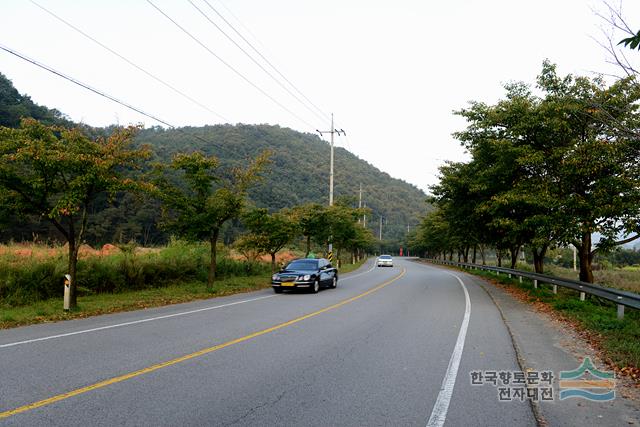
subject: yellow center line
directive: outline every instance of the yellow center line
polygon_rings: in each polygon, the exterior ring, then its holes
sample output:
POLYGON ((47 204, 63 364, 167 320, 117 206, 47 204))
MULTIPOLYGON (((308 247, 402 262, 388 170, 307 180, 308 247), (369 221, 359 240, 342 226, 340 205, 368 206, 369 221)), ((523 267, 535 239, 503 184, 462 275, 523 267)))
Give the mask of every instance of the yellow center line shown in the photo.
POLYGON ((5 418, 22 413, 79 395, 149 373, 199 357, 249 340, 292 325, 302 321, 340 307, 355 301, 379 290, 401 278, 407 272, 404 268, 399 275, 367 291, 335 304, 322 309, 274 326, 218 345, 207 348, 173 359, 122 375, 105 380, 42 400, 38 401, 10 410, 0 412, 0 419, 5 418))

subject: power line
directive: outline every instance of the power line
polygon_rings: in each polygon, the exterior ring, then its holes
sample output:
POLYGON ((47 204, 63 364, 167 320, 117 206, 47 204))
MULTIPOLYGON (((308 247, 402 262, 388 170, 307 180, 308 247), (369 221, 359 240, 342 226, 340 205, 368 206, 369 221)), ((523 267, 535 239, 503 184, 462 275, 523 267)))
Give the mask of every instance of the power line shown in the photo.
POLYGON ((138 113, 149 118, 165 125, 185 135, 190 136, 201 141, 202 142, 216 146, 222 150, 229 151, 227 148, 219 144, 205 139, 193 134, 190 134, 179 128, 156 116, 146 112, 141 109, 104 92, 98 89, 92 87, 74 78, 26 56, 1 44, 0 45, 0 49, 49 72, 92 92, 138 113))
POLYGON ((195 104, 220 118, 226 122, 230 122, 230 120, 188 95, 153 74, 104 44, 54 13, 50 10, 42 6, 35 1, 31 0, 33 4, 74 30, 101 47, 111 53, 158 82, 195 104))
POLYGON ((230 36, 191 0, 187 0, 203 17, 217 29, 231 42, 239 49, 255 64, 263 71, 282 88, 307 109, 322 120, 326 119, 310 107, 302 100, 260 63, 248 52, 230 36))
POLYGON ((305 124, 311 128, 315 127, 285 106, 241 73, 235 68, 219 56, 208 47, 205 44, 179 24, 150 0, 146 0, 147 2, 176 26, 198 44, 232 71, 281 108, 296 118, 301 122, 305 124))
MULTIPOLYGON (((214 13, 221 19, 258 55, 303 98, 318 112, 321 114, 323 119, 330 119, 330 115, 326 113, 315 104, 299 89, 266 57, 231 23, 207 0, 203 0, 214 13)), ((233 13, 222 1, 220 3, 230 15, 234 17, 237 22, 260 44, 260 41, 233 13)), ((248 55, 243 49, 239 47, 237 43, 230 38, 220 27, 212 22, 219 30, 246 54, 248 55)), ((350 143, 349 139, 347 137, 347 143, 350 143)), ((189 2, 193 4, 192 0, 188 0, 189 2)), ((193 6, 199 10, 195 5, 193 6)))
MULTIPOLYGON (((203 0, 207 5, 249 46, 281 77, 299 94, 312 106, 322 115, 324 119, 328 119, 330 117, 318 107, 301 91, 282 73, 248 40, 220 13, 210 4, 208 0, 203 0)), ((223 7, 232 14, 231 15, 235 17, 224 4, 223 3, 223 7)), ((236 16, 236 20, 242 24, 236 16)))
POLYGON ((219 4, 226 10, 228 14, 232 16, 235 20, 253 39, 264 48, 266 48, 264 44, 261 43, 261 42, 251 30, 245 25, 243 23, 225 4, 222 0, 219 0, 219 4))

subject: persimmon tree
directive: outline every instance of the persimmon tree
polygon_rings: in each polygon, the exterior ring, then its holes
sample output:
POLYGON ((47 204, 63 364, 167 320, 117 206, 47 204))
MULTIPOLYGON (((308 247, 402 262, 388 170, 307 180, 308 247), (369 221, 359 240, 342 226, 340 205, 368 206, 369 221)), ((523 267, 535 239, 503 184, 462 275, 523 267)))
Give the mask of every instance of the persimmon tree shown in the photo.
POLYGON ((243 218, 244 223, 250 232, 242 238, 245 244, 255 248, 260 252, 269 254, 271 257, 271 269, 273 274, 276 269, 276 254, 294 239, 300 230, 298 223, 287 211, 269 214, 266 209, 255 209, 246 213, 243 218))
POLYGON ((260 178, 262 172, 269 160, 270 153, 265 151, 257 157, 244 168, 236 167, 228 173, 220 169, 218 158, 197 152, 188 154, 180 153, 174 156, 169 168, 178 174, 178 180, 182 181, 182 185, 172 181, 165 167, 160 165, 156 168, 155 195, 163 202, 162 215, 162 227, 184 238, 196 240, 207 240, 210 244, 210 260, 208 276, 208 286, 211 287, 215 281, 217 265, 217 243, 222 226, 228 221, 239 216, 245 205, 248 188, 260 178))
POLYGON ((311 250, 311 242, 314 241, 318 244, 325 245, 330 235, 330 230, 329 217, 327 207, 314 203, 294 207, 291 213, 292 217, 298 222, 302 234, 305 239, 306 244, 305 257, 308 256, 311 250))
POLYGON ((550 138, 552 145, 546 158, 545 172, 553 179, 553 185, 549 187, 552 199, 559 201, 558 212, 562 218, 562 232, 559 237, 562 243, 572 243, 577 249, 580 262, 580 281, 593 282, 592 261, 596 253, 640 238, 640 150, 637 134, 629 133, 627 129, 638 129, 640 125, 638 102, 640 98, 640 86, 636 84, 634 77, 623 78, 608 86, 600 79, 569 75, 559 77, 553 64, 545 63, 537 85, 546 93, 542 104, 553 117, 550 138), (597 244, 593 244, 592 237, 597 232, 601 237, 597 244))
POLYGON ((133 148, 132 143, 137 127, 117 128, 109 137, 89 138, 78 129, 70 129, 53 126, 46 126, 32 119, 24 119, 19 128, 0 128, 0 190, 4 196, 0 198, 5 209, 16 215, 32 215, 49 222, 58 230, 68 244, 68 273, 71 277, 70 292, 70 308, 77 307, 77 270, 78 252, 86 231, 88 219, 97 198, 106 194, 112 199, 118 192, 142 190, 146 184, 132 178, 131 171, 138 169, 150 155, 147 147, 133 148))

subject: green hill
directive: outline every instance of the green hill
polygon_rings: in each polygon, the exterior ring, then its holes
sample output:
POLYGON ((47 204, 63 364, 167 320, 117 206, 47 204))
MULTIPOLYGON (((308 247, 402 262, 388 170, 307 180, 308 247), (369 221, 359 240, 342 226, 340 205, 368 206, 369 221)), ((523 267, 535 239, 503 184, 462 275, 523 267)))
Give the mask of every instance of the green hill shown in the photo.
MULTIPOLYGON (((165 160, 178 151, 200 151, 218 156, 224 163, 241 164, 264 149, 273 151, 273 163, 264 181, 250 192, 250 197, 256 205, 274 210, 310 202, 328 204, 330 146, 316 135, 270 125, 238 125, 208 126, 197 128, 184 128, 179 131, 154 128, 143 130, 136 140, 151 145, 161 160, 165 160)), ((343 148, 339 147, 334 149, 334 198, 347 197, 357 206, 360 183, 363 190, 363 203, 373 211, 366 221, 378 237, 380 216, 384 217, 383 239, 401 240, 406 235, 407 225, 417 225, 419 215, 424 213, 426 195, 416 187, 401 180, 393 178, 343 148)))
POLYGON ((57 110, 48 108, 35 104, 28 96, 20 94, 9 80, 0 72, 0 126, 9 127, 18 127, 21 117, 32 117, 46 124, 72 125, 72 123, 66 119, 62 113, 57 110))
MULTIPOLYGON (((219 157, 222 164, 227 166, 242 165, 265 149, 271 150, 273 163, 263 182, 251 190, 250 197, 253 204, 275 210, 311 202, 328 204, 330 146, 316 135, 270 125, 249 125, 240 124, 182 128, 177 130, 167 130, 157 127, 142 130, 136 138, 137 143, 151 145, 158 161, 168 161, 174 153, 198 151, 219 157)), ((373 213, 367 217, 367 226, 378 236, 380 215, 384 218, 383 239, 398 242, 404 239, 408 225, 415 226, 426 209, 424 192, 409 183, 391 177, 343 148, 335 148, 334 198, 348 198, 357 207, 359 186, 363 188, 363 202, 373 213)), ((98 243, 135 238, 145 243, 158 243, 167 238, 154 225, 158 210, 152 203, 144 203, 130 197, 117 200, 115 204, 94 216, 88 235, 89 243, 98 243)), ((71 125, 58 111, 35 105, 27 96, 19 94, 10 81, 0 74, 0 125, 12 127, 18 125, 20 116, 29 116, 51 123, 71 125)), ((41 226, 13 223, 0 234, 0 238, 31 239, 33 234, 46 235, 51 232, 41 226)), ((90 129, 84 129, 93 134, 110 132, 110 128, 90 129)))

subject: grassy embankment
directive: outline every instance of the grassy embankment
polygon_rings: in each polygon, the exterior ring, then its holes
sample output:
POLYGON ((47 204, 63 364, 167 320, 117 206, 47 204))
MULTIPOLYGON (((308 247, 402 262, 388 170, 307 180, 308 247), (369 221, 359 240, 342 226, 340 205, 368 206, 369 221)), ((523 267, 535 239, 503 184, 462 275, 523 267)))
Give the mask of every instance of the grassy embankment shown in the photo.
MULTIPOLYGON (((270 286, 270 266, 268 262, 249 262, 240 260, 222 248, 218 263, 218 278, 213 287, 208 287, 206 282, 209 254, 207 245, 174 242, 165 248, 153 249, 141 249, 127 248, 123 251, 116 248, 108 253, 87 248, 80 254, 78 283, 79 290, 78 307, 67 314, 62 309, 62 277, 66 270, 66 257, 64 249, 32 245, 0 245, 0 329, 36 323, 65 320, 121 311, 127 311, 210 298, 255 290, 270 286)), ((347 264, 340 270, 342 274, 360 266, 347 264)), ((290 258, 296 253, 287 252, 283 260, 290 258)))
MULTIPOLYGON (((557 295, 552 293, 552 286, 541 284, 536 290, 531 281, 524 279, 522 284, 517 278, 508 278, 504 273, 496 277, 495 273, 477 270, 463 270, 466 272, 487 278, 492 282, 497 283, 521 299, 530 303, 541 304, 543 308, 552 310, 575 327, 598 348, 602 350, 606 359, 612 366, 638 380, 640 364, 640 312, 626 307, 624 319, 618 321, 615 304, 588 294, 585 301, 579 301, 578 292, 559 287, 557 295)), ((637 292, 640 287, 640 271, 611 269, 596 272, 596 282, 606 286, 622 288, 637 292)), ((546 274, 576 279, 576 274, 573 270, 554 266, 546 267, 546 274)), ((524 270, 525 265, 518 265, 518 269, 524 270)))

